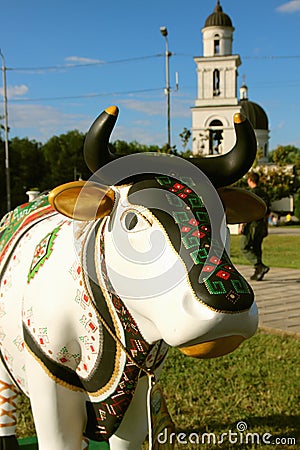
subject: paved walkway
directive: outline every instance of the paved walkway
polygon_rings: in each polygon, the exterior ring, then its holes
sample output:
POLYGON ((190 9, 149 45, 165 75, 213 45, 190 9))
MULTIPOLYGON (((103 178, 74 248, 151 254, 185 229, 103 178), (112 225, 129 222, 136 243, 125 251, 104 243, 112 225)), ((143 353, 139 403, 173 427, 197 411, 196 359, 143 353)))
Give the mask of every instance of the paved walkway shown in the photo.
POLYGON ((300 336, 300 270, 283 268, 271 268, 269 272, 265 275, 262 281, 253 281, 249 279, 254 270, 251 266, 241 265, 237 265, 238 269, 250 283, 254 291, 259 313, 259 326, 273 329, 290 333, 296 333, 300 336))

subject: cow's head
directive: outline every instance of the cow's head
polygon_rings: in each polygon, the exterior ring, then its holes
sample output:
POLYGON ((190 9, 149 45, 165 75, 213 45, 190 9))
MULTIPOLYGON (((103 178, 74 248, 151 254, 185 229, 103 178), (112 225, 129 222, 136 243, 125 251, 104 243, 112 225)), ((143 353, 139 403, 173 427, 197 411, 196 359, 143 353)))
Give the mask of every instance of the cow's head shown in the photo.
POLYGON ((265 205, 259 198, 243 190, 225 187, 240 179, 251 166, 256 154, 256 140, 250 123, 239 114, 235 115, 234 122, 237 139, 234 148, 227 154, 212 158, 194 158, 186 162, 182 158, 163 155, 146 154, 117 158, 108 150, 108 141, 119 111, 114 107, 110 107, 98 117, 87 134, 84 151, 86 163, 94 174, 89 182, 72 182, 55 188, 49 195, 50 203, 61 213, 76 220, 85 221, 100 220, 100 230, 102 241, 99 251, 105 259, 108 277, 112 286, 135 318, 143 335, 150 343, 162 338, 170 345, 178 347, 185 354, 202 358, 219 356, 231 352, 245 339, 253 335, 257 326, 257 312, 252 289, 231 263, 226 248, 227 235, 224 208, 229 223, 237 223, 257 219, 265 214, 265 205))

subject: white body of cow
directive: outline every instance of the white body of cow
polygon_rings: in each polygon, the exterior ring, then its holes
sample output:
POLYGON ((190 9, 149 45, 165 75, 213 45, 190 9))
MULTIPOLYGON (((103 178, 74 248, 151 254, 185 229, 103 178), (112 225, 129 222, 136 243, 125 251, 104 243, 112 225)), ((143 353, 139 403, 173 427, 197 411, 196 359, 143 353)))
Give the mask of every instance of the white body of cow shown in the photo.
MULTIPOLYGON (((114 212, 113 225, 109 226, 110 218, 100 219, 99 229, 94 233, 95 223, 77 223, 55 212, 48 211, 47 216, 32 227, 18 240, 6 263, 1 280, 0 318, 1 350, 6 367, 1 369, 1 384, 13 390, 12 378, 24 393, 30 397, 39 443, 39 450, 79 450, 87 419, 86 402, 101 402, 116 391, 125 367, 126 355, 118 344, 112 375, 107 383, 95 392, 89 392, 85 386, 99 367, 104 349, 103 336, 103 324, 86 280, 86 248, 87 236, 95 234, 93 244, 98 249, 105 244, 105 262, 107 270, 107 277, 113 280, 115 290, 121 292, 120 296, 147 343, 152 344, 162 339, 170 346, 181 346, 196 339, 204 342, 233 335, 249 337, 254 333, 257 326, 257 313, 255 302, 249 310, 234 314, 222 313, 214 310, 197 299, 188 279, 186 268, 171 244, 167 233, 151 212, 142 206, 132 205, 127 198, 129 187, 117 188, 119 200, 114 212), (42 355, 50 362, 71 372, 81 380, 82 386, 77 386, 62 378, 43 361, 42 355), (165 275, 163 286, 153 286, 153 292, 141 292, 141 285, 161 279, 161 272, 173 271, 173 279, 165 275), (124 223, 127 214, 134 214, 138 217, 135 231, 129 234, 124 223), (137 256, 130 258, 124 252, 124 242, 128 242, 137 256), (154 249, 155 253, 147 262, 144 257, 154 249), (24 330, 30 339, 24 344, 24 330), (37 355, 30 343, 31 339, 38 351, 37 355), (131 281, 124 284, 124 278, 131 281), (13 377, 8 376, 6 368, 13 377)), ((147 383, 145 378, 140 380, 134 397, 117 432, 111 439, 111 449, 139 448, 147 431, 145 400, 147 383)), ((100 290, 104 292, 118 338, 126 346, 123 327, 111 301, 101 270, 102 259, 100 251, 95 253, 94 263, 100 290)), ((14 433, 14 416, 11 412, 12 404, 7 393, 9 413, 1 416, 1 431, 8 436, 14 433)))

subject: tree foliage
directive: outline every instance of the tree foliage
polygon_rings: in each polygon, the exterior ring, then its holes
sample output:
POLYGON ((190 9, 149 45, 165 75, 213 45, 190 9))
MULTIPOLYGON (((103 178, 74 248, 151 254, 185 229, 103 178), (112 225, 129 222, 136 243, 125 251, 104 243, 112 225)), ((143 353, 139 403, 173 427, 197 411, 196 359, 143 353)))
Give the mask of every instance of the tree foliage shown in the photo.
POLYGON ((126 141, 120 140, 116 140, 116 141, 110 144, 110 151, 116 154, 117 155, 126 155, 134 153, 151 152, 157 152, 159 151, 159 147, 154 145, 150 146, 138 143, 137 141, 133 141, 128 143, 126 141))
POLYGON ((287 146, 279 146, 269 154, 269 160, 279 166, 283 166, 289 164, 294 164, 298 170, 299 168, 300 170, 300 149, 294 146, 289 145, 287 146))
POLYGON ((186 151, 186 148, 190 139, 192 135, 191 131, 187 128, 185 126, 183 130, 179 135, 179 136, 181 139, 183 150, 186 151))
MULTIPOLYGON (((13 208, 20 204, 24 203, 29 200, 25 191, 34 189, 42 191, 51 189, 57 185, 71 181, 80 177, 87 178, 91 175, 85 164, 83 157, 83 144, 85 135, 75 130, 59 136, 55 136, 48 140, 44 145, 28 139, 13 138, 9 143, 10 186, 11 190, 11 207, 13 208)), ((1 162, 0 167, 1 185, 1 196, 0 200, 1 216, 7 211, 6 200, 6 175, 4 165, 4 143, 0 139, 1 162)))
POLYGON ((300 220, 300 189, 298 189, 298 190, 294 197, 294 213, 296 217, 300 220))
MULTIPOLYGON (((26 191, 39 186, 41 179, 45 176, 46 170, 45 162, 40 144, 27 138, 20 139, 16 137, 11 140, 9 144, 10 185, 11 189, 11 203, 13 207, 27 201, 26 191)), ((2 213, 6 211, 6 172, 4 166, 4 144, 1 140, 1 165, 0 169, 1 179, 1 194, 0 205, 2 213)))
MULTIPOLYGON (((297 191, 298 185, 297 177, 294 169, 288 170, 285 166, 263 165, 259 165, 261 166, 256 166, 253 170, 259 174, 260 178, 260 183, 264 188, 267 192, 271 202, 278 200, 293 194, 297 191)), ((239 187, 248 188, 247 181, 248 173, 240 180, 235 185, 239 187)))
POLYGON ((43 179, 43 188, 52 188, 60 184, 80 178, 87 179, 91 175, 84 161, 83 154, 83 147, 85 135, 76 130, 61 135, 52 137, 42 147, 43 154, 48 168, 46 176, 43 179))

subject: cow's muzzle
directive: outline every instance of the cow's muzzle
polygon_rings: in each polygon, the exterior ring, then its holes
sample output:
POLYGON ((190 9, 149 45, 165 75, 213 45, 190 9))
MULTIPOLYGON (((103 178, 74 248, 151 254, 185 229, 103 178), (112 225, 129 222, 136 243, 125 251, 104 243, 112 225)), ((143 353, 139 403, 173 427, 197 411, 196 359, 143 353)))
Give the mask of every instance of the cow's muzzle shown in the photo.
POLYGON ((203 359, 213 358, 225 355, 234 351, 245 339, 242 335, 232 335, 205 342, 198 344, 193 345, 179 348, 181 352, 188 356, 203 359))

